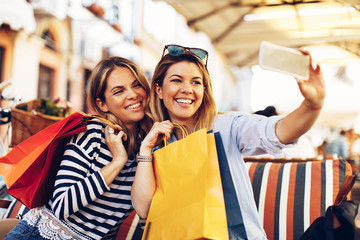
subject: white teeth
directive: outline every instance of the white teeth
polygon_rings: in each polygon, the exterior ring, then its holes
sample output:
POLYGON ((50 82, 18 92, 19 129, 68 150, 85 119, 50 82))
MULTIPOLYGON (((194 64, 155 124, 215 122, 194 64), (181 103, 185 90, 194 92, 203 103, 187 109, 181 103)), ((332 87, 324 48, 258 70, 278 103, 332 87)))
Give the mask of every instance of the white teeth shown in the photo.
POLYGON ((140 102, 135 104, 134 104, 127 107, 129 109, 133 109, 138 107, 142 104, 140 102))
POLYGON ((177 99, 176 101, 180 103, 182 103, 191 104, 192 102, 192 100, 184 99, 177 99))

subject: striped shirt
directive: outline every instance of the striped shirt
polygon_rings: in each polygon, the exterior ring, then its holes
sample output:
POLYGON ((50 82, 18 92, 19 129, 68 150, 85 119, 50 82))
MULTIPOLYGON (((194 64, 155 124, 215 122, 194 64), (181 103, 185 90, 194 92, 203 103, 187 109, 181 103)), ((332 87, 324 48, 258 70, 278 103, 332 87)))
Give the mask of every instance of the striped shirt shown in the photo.
POLYGON ((129 159, 113 183, 108 186, 99 170, 112 161, 112 155, 109 149, 105 143, 105 137, 104 133, 105 125, 96 120, 92 120, 87 123, 87 131, 73 136, 66 146, 63 158, 57 175, 52 199, 49 202, 46 206, 58 218, 66 225, 75 232, 83 235, 91 239, 110 239, 114 238, 120 225, 130 213, 133 209, 132 205, 130 192, 136 169, 136 161, 133 159, 129 159))

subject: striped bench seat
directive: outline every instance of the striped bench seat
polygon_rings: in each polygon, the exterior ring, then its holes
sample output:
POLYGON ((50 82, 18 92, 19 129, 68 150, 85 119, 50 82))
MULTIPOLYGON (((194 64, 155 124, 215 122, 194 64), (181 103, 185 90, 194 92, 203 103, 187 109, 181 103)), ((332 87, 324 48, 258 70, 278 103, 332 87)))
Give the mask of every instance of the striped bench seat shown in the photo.
MULTIPOLYGON (((316 218, 324 215, 327 207, 332 204, 346 175, 352 175, 351 165, 346 161, 338 159, 332 159, 321 161, 314 159, 310 160, 288 159, 276 159, 244 158, 246 164, 254 192, 254 196, 259 215, 266 233, 269 240, 297 240, 308 227, 316 218)), ((141 239, 141 231, 138 216, 133 212, 122 225, 116 240, 122 240, 129 239, 134 240, 141 239)), ((19 212, 23 212, 25 209, 20 209, 21 205, 18 201, 15 206, 13 203, 4 217, 15 217, 19 212)))
MULTIPOLYGON (((256 204, 263 226, 269 240, 285 239, 288 240, 297 240, 317 217, 324 216, 328 206, 332 205, 346 175, 352 175, 351 165, 346 161, 338 159, 330 159, 322 161, 314 159, 308 160, 284 159, 280 160, 270 159, 244 158, 246 164, 252 185, 256 204)), ((350 193, 348 197, 350 200, 350 193)))

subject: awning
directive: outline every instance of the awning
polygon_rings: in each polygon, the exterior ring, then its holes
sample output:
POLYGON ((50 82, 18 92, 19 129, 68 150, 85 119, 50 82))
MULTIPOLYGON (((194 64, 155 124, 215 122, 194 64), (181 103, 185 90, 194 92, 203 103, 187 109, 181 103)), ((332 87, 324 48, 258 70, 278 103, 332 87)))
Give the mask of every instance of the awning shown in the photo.
POLYGON ((35 32, 36 28, 36 23, 32 6, 24 0, 0 0, 0 26, 4 24, 8 24, 11 29, 18 31, 22 29, 29 34, 35 32))
MULTIPOLYGON (((173 7, 186 18, 189 27, 207 34, 215 48, 227 58, 231 64, 241 66, 257 64, 258 51, 260 42, 264 40, 285 46, 296 48, 327 43, 333 45, 344 46, 343 42, 360 43, 360 22, 359 1, 350 0, 341 2, 329 0, 318 1, 306 0, 295 1, 291 0, 244 0, 240 1, 228 0, 156 0, 166 2, 173 7)), ((339 62, 343 60, 341 55, 339 62)))

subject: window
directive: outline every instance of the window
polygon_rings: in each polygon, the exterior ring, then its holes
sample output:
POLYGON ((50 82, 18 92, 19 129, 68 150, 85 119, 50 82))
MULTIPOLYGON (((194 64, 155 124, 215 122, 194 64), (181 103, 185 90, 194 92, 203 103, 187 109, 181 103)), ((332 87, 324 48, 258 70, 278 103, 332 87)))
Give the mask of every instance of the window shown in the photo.
POLYGON ((87 69, 85 69, 84 72, 84 92, 83 97, 84 95, 83 104, 83 110, 84 112, 88 112, 88 109, 86 101, 87 96, 86 91, 88 87, 89 79, 89 78, 91 74, 91 70, 87 69))
POLYGON ((4 62, 3 57, 4 59, 4 53, 5 49, 6 48, 0 47, 0 82, 1 82, 5 79, 1 79, 3 78, 3 66, 4 62))
POLYGON ((46 42, 46 47, 50 49, 55 51, 56 50, 55 41, 53 34, 48 30, 47 30, 42 34, 41 38, 45 40, 46 42))
POLYGON ((40 98, 51 97, 52 81, 54 74, 54 70, 43 65, 40 65, 39 71, 39 75, 38 94, 38 98, 40 98))

